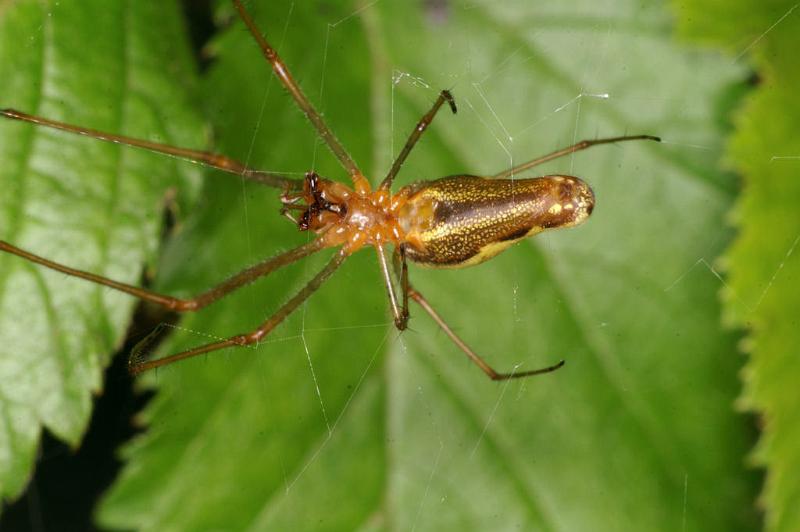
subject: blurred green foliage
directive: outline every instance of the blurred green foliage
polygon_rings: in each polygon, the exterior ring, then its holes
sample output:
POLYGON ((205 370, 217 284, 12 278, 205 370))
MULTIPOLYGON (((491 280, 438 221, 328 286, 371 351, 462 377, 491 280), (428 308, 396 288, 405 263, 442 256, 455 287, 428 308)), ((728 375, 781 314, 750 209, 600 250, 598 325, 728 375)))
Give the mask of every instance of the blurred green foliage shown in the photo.
POLYGON ((700 1, 682 7, 680 29, 688 37, 726 49, 736 55, 737 60, 751 62, 757 74, 756 88, 735 116, 736 131, 727 149, 727 163, 743 177, 742 194, 735 204, 731 218, 737 229, 737 238, 722 259, 730 283, 724 292, 724 315, 727 323, 746 330, 748 335, 743 345, 750 358, 744 371, 745 389, 740 401, 741 408, 758 412, 762 420, 763 434, 752 461, 768 470, 766 486, 760 501, 766 513, 766 530, 791 531, 800 529, 800 418, 800 399, 796 384, 800 378, 800 362, 796 347, 800 341, 800 256, 796 248, 800 242, 800 178, 800 138, 797 126, 800 121, 800 102, 797 97, 800 81, 795 54, 800 42, 800 10, 795 2, 779 1, 757 3, 736 1, 721 6, 713 2, 700 1))

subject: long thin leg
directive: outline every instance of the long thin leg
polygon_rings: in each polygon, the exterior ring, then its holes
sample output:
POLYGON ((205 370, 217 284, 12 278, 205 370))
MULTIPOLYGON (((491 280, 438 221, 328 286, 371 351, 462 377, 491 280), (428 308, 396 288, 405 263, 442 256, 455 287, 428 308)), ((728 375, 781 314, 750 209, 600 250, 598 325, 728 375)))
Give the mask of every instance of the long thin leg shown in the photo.
POLYGON ((7 252, 51 269, 123 292, 144 300, 177 312, 196 311, 223 297, 233 291, 261 277, 322 249, 321 240, 317 239, 307 244, 265 260, 240 272, 227 280, 199 295, 190 299, 181 299, 165 295, 127 284, 119 282, 94 274, 66 266, 49 260, 12 245, 4 241, 0 241, 0 251, 7 252))
POLYGON ((520 378, 552 372, 563 366, 565 362, 562 360, 556 364, 548 367, 521 372, 499 373, 490 366, 465 343, 447 324, 431 306, 425 298, 416 290, 412 287, 408 285, 408 295, 424 309, 459 348, 466 354, 468 358, 480 368, 489 378, 496 381, 501 380, 520 378))
POLYGON ((393 180, 396 176, 405 160, 423 133, 431 123, 442 105, 447 102, 453 114, 457 114, 457 109, 454 98, 449 91, 443 89, 430 110, 421 118, 416 126, 409 136, 403 148, 393 163, 387 175, 381 183, 378 189, 385 190, 390 189, 393 180))
POLYGON ((225 340, 207 344, 160 359, 142 362, 133 358, 129 362, 129 371, 134 374, 159 367, 198 355, 229 347, 250 345, 258 342, 264 338, 325 282, 345 260, 347 256, 344 252, 338 251, 322 271, 317 274, 311 281, 277 311, 252 332, 233 336, 225 340))
POLYGON ((302 91, 275 49, 271 46, 255 24, 252 18, 240 0, 233 0, 233 4, 243 21, 261 49, 264 56, 270 63, 275 74, 288 91, 298 106, 316 129, 321 137, 350 175, 357 188, 369 187, 368 182, 359 169, 356 164, 302 91))
POLYGON ((395 324, 398 329, 402 330, 406 328, 407 317, 404 317, 398 301, 394 285, 388 266, 384 250, 382 246, 376 246, 379 263, 387 292, 395 324))
POLYGON ((590 140, 584 140, 573 145, 553 152, 514 167, 492 176, 493 179, 507 178, 544 163, 578 151, 584 150, 597 145, 636 140, 651 140, 659 142, 662 140, 658 137, 649 135, 637 135, 633 136, 622 136, 590 140))
POLYGON ((159 153, 165 154, 237 175, 261 184, 293 191, 302 189, 302 180, 290 178, 279 174, 252 169, 240 162, 222 155, 173 146, 100 131, 68 124, 25 113, 12 109, 0 109, 0 115, 10 119, 26 122, 117 144, 140 148, 159 153))
POLYGON ((401 244, 395 248, 393 256, 393 269, 400 282, 401 294, 402 299, 401 316, 402 320, 401 323, 402 327, 397 327, 402 330, 407 327, 409 316, 409 292, 408 269, 405 252, 405 246, 401 244))

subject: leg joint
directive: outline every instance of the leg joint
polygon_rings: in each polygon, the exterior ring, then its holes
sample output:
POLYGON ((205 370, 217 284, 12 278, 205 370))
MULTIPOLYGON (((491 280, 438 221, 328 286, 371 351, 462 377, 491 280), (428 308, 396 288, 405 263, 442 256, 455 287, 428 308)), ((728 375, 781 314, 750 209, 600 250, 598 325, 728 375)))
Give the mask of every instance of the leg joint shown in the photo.
POLYGON ((400 316, 395 318, 394 321, 395 327, 400 331, 406 330, 408 326, 409 316, 408 312, 403 312, 400 316))
POLYGON ((242 347, 257 342, 260 337, 254 337, 254 333, 247 334, 241 334, 231 337, 231 341, 234 345, 242 347))
POLYGON ((169 309, 177 312, 181 312, 196 311, 201 307, 197 299, 184 300, 176 299, 168 307, 169 309))

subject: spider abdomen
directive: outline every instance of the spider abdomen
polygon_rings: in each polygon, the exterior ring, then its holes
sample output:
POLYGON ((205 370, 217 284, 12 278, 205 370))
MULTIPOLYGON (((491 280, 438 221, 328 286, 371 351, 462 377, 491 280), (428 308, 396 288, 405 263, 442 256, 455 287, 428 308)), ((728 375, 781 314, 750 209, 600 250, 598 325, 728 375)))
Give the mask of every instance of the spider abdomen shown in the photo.
POLYGON ((453 268, 475 265, 491 258, 521 239, 534 235, 548 228, 569 227, 582 223, 591 213, 594 205, 594 196, 590 187, 580 179, 570 176, 548 176, 529 179, 489 179, 476 176, 460 175, 408 186, 408 199, 398 214, 398 224, 403 229, 407 258, 415 262, 432 267, 453 268))

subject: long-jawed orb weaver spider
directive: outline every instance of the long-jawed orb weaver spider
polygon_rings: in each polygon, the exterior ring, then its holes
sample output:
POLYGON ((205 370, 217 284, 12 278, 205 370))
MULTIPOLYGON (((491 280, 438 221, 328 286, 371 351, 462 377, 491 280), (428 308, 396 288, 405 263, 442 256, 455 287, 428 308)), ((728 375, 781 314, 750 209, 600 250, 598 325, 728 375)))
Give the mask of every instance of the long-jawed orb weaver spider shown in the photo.
POLYGON ((259 342, 318 289, 351 254, 368 245, 375 249, 396 327, 400 330, 407 328, 409 298, 425 310, 459 348, 493 381, 550 373, 564 365, 563 360, 549 367, 520 372, 499 373, 487 364, 450 327, 408 279, 407 260, 434 268, 458 268, 485 262, 518 241, 552 228, 576 226, 586 220, 594 208, 594 196, 590 186, 578 178, 561 174, 516 180, 513 176, 548 161, 597 145, 632 140, 660 140, 650 135, 624 136, 583 141, 487 177, 458 175, 407 185, 393 194, 390 187, 408 155, 445 103, 455 115, 456 103, 449 91, 443 89, 431 108, 418 122, 384 179, 375 190, 302 91, 280 57, 258 29, 241 0, 232 0, 234 7, 271 66, 272 70, 352 179, 352 187, 308 172, 303 180, 258 170, 225 156, 141 140, 62 123, 10 109, 0 110, 2 116, 114 143, 151 150, 215 168, 281 190, 282 213, 298 225, 299 230, 315 232, 317 239, 254 265, 193 298, 184 299, 168 296, 53 262, 1 240, 0 249, 37 264, 126 293, 177 312, 196 311, 265 275, 326 248, 339 248, 327 265, 257 329, 155 360, 139 360, 135 349, 128 366, 134 374, 223 348, 249 345, 259 342), (391 269, 385 251, 390 244, 394 249, 391 269))

